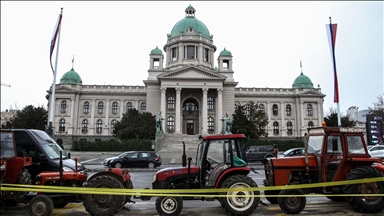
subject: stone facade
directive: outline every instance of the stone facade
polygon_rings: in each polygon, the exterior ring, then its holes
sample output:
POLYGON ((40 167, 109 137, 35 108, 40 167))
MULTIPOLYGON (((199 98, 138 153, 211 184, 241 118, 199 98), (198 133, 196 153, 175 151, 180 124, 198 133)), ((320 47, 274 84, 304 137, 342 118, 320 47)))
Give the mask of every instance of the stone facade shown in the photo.
MULTIPOLYGON (((234 111, 236 102, 243 104, 249 101, 253 101, 264 107, 269 119, 269 124, 265 129, 269 138, 302 138, 307 127, 320 126, 323 120, 323 98, 325 97, 320 88, 314 88, 310 79, 303 74, 296 78, 292 77, 294 83, 291 88, 247 88, 237 87, 238 83, 233 78, 234 70, 232 66, 232 53, 224 48, 217 57, 217 67, 215 67, 214 55, 217 49, 205 25, 195 18, 195 9, 189 6, 186 10, 186 17, 177 23, 168 38, 163 48, 166 54, 156 47, 151 52, 148 76, 143 85, 133 86, 105 85, 83 85, 80 77, 73 69, 65 74, 56 86, 55 96, 54 127, 54 137, 62 139, 64 143, 82 139, 87 139, 92 141, 96 139, 112 139, 113 123, 120 121, 124 113, 130 108, 135 108, 143 112, 149 112, 155 115, 162 113, 164 134, 211 134, 220 133, 222 128, 221 118, 227 113, 230 117, 234 111), (175 29, 184 26, 181 30, 175 29)), ((49 101, 52 93, 52 89, 48 89, 49 101)))

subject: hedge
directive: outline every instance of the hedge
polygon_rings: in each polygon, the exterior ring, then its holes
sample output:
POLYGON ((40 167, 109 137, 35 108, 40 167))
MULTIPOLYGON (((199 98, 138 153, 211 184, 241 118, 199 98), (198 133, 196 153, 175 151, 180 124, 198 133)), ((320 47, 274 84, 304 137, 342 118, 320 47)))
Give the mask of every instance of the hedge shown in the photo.
POLYGON ((105 140, 92 142, 83 140, 77 141, 76 140, 72 146, 72 151, 149 151, 153 150, 152 147, 152 141, 150 140, 146 140, 135 139, 131 140, 105 140))

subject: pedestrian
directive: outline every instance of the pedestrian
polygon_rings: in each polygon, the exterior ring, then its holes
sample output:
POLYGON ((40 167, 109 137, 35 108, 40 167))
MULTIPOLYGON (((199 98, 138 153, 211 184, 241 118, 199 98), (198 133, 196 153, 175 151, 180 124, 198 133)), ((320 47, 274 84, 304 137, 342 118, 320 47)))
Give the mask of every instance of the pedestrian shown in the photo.
POLYGON ((278 151, 279 151, 276 145, 277 144, 273 144, 274 148, 274 154, 277 159, 278 156, 278 151))

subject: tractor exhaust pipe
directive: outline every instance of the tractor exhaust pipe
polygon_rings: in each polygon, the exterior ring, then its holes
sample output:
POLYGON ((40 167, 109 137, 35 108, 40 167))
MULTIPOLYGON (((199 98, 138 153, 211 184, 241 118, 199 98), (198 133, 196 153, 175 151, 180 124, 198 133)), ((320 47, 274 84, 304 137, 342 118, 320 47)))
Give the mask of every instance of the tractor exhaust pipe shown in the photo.
POLYGON ((185 149, 185 145, 184 141, 182 141, 183 145, 183 149, 182 162, 182 166, 185 167, 186 165, 186 158, 185 149))

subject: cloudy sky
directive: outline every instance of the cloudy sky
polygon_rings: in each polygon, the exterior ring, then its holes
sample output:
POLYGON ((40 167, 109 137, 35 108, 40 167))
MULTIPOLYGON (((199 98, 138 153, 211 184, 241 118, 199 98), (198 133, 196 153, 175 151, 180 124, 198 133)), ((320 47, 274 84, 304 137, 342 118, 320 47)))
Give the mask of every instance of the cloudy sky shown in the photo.
POLYGON ((170 33, 174 25, 185 16, 185 9, 190 3, 196 10, 196 17, 207 25, 217 48, 215 59, 224 48, 232 52, 233 58, 234 79, 239 82, 238 87, 252 87, 291 88, 296 77, 300 75, 300 60, 302 60, 302 70, 312 81, 315 87, 319 86, 325 95, 324 109, 327 113, 331 107, 336 108, 333 98, 333 74, 332 63, 325 25, 329 23, 329 17, 338 25, 336 41, 336 63, 339 81, 340 111, 345 114, 348 107, 357 106, 361 110, 371 106, 384 91, 383 60, 383 2, 315 2, 239 1, 209 2, 204 1, 192 2, 168 2, 98 1, 94 2, 64 1, 25 2, 1 1, 1 82, 11 84, 11 87, 1 86, 1 110, 12 108, 23 108, 28 105, 47 107, 46 92, 53 83, 53 75, 50 67, 49 54, 50 40, 62 6, 63 13, 56 84, 60 82, 61 76, 72 68, 72 59, 75 55, 74 69, 81 77, 84 85, 142 85, 148 74, 150 51, 156 47, 162 48, 166 42, 166 34, 170 33))

